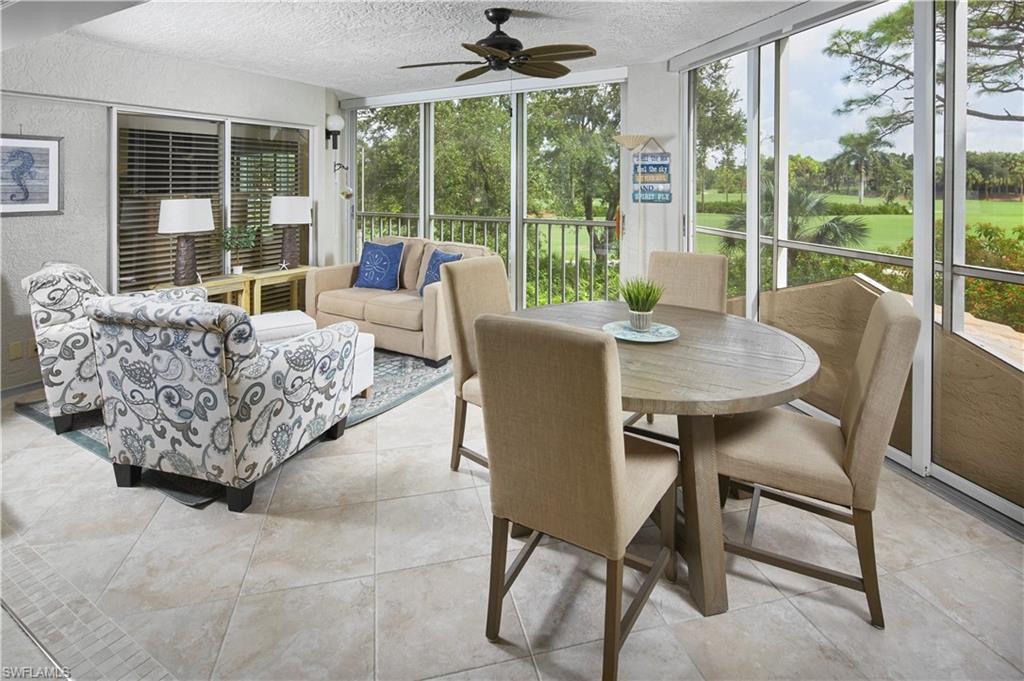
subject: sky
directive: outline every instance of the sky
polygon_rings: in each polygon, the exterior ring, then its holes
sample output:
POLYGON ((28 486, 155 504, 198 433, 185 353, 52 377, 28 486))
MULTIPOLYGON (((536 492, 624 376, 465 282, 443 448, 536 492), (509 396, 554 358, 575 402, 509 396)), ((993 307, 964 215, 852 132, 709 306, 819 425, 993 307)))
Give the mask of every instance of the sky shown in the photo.
MULTIPOLYGON (((789 46, 790 84, 789 93, 789 137, 790 153, 810 156, 819 160, 827 159, 840 151, 838 138, 848 132, 864 132, 866 125, 865 115, 861 113, 839 115, 833 114, 845 98, 864 92, 858 84, 844 84, 841 79, 847 71, 848 60, 824 56, 823 51, 831 33, 837 28, 865 29, 872 20, 893 10, 899 0, 893 0, 790 37, 789 46)), ((968 123, 968 149, 974 151, 1024 151, 1024 124, 989 121, 970 116, 968 123)), ((981 96, 971 92, 968 103, 989 110, 1020 111, 1024 106, 1024 95, 981 96)), ((734 57, 734 66, 729 77, 732 86, 744 94, 746 77, 745 56, 734 57)), ((911 153, 913 140, 910 126, 890 138, 895 152, 911 153)), ((762 112, 763 131, 771 131, 770 117, 762 112)), ((761 82, 767 87, 773 76, 769 71, 761 82)), ((762 50, 762 66, 771 52, 762 50)), ((770 107, 770 100, 763 101, 763 106, 770 107)))

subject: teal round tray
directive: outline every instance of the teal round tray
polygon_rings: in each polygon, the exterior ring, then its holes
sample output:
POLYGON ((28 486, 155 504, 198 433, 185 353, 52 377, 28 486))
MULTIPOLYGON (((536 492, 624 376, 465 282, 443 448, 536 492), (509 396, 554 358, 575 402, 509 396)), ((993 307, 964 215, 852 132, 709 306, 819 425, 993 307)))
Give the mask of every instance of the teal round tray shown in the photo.
POLYGON ((632 329, 626 320, 607 323, 602 327, 603 331, 620 340, 643 343, 662 343, 677 339, 680 335, 677 329, 668 325, 652 322, 650 330, 646 332, 639 332, 632 329))

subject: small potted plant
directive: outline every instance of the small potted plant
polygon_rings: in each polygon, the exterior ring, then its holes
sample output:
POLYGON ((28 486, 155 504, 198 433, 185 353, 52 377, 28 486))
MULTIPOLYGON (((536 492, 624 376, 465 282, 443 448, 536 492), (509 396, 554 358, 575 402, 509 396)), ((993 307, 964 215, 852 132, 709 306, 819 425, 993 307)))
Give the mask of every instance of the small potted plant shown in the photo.
POLYGON ((621 286, 621 295, 627 304, 630 313, 629 322, 631 328, 638 332, 648 332, 651 327, 652 312, 663 293, 663 287, 650 280, 641 278, 625 280, 621 286))
MULTIPOLYGON (((242 225, 237 227, 233 226, 226 227, 223 232, 222 247, 224 251, 238 251, 253 248, 256 244, 257 234, 257 230, 254 226, 246 225, 242 225)), ((242 265, 233 265, 231 271, 235 274, 241 274, 244 269, 242 265)))

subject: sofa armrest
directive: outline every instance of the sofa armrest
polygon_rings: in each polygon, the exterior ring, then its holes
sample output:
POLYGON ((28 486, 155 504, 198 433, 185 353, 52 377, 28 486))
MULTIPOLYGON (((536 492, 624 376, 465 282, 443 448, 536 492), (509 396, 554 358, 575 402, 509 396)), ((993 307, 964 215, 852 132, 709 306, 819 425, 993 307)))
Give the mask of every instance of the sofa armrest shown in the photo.
POLYGON ((347 414, 351 404, 355 351, 358 328, 355 323, 345 321, 276 344, 261 347, 259 352, 235 365, 228 375, 228 393, 232 403, 231 426, 235 455, 237 480, 235 486, 242 487, 255 480, 311 442, 347 414))
POLYGON ((306 276, 306 313, 315 319, 317 311, 317 300, 320 293, 331 290, 350 288, 354 285, 358 272, 358 263, 353 263, 333 266, 320 267, 309 272, 306 276))
POLYGON ((423 290, 423 332, 424 358, 436 361, 448 357, 451 353, 446 309, 440 281, 426 286, 423 290))

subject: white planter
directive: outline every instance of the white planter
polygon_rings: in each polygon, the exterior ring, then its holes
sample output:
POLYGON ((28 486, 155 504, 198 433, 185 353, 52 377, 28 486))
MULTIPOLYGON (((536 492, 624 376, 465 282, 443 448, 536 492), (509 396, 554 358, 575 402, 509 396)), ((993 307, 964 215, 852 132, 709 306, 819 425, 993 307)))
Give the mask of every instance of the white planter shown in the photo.
POLYGON ((653 311, 641 312, 630 310, 629 313, 629 320, 630 326, 634 331, 641 332, 645 332, 650 331, 653 311))
POLYGON ((232 269, 232 273, 238 275, 242 274, 244 270, 244 266, 240 265, 236 265, 238 266, 232 266, 231 271, 232 269))

